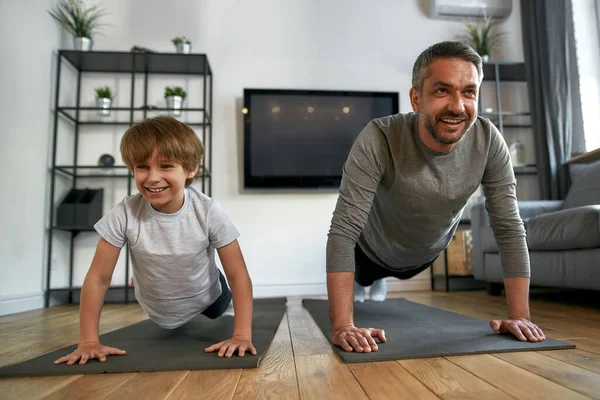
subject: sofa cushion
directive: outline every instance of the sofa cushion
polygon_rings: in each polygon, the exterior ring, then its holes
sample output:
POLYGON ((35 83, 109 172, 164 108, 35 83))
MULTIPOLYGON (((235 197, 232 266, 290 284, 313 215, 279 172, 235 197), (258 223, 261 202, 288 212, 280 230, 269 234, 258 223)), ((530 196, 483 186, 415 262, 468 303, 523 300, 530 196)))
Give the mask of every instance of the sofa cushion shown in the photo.
POLYGON ((600 247, 600 205, 586 206, 574 208, 548 213, 534 217, 525 221, 528 247, 532 250, 567 250, 593 248, 600 247))
POLYGON ((563 204, 563 209, 567 209, 572 208, 589 205, 600 205, 600 161, 584 165, 574 165, 569 169, 572 180, 571 186, 563 204))
POLYGON ((495 253, 500 252, 492 229, 489 225, 481 228, 481 245, 484 253, 495 253))

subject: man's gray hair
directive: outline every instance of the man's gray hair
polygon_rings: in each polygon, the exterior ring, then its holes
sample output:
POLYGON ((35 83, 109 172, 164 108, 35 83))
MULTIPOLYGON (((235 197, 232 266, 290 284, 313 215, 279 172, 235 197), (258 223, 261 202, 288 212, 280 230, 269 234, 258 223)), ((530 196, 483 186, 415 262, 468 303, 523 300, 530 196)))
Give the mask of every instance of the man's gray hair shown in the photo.
POLYGON ((412 87, 416 88, 420 94, 422 92, 424 81, 429 71, 429 66, 436 58, 458 58, 472 63, 476 66, 480 80, 479 84, 483 78, 482 58, 469 46, 463 43, 455 41, 444 41, 431 46, 422 52, 417 59, 414 65, 412 75, 412 87))

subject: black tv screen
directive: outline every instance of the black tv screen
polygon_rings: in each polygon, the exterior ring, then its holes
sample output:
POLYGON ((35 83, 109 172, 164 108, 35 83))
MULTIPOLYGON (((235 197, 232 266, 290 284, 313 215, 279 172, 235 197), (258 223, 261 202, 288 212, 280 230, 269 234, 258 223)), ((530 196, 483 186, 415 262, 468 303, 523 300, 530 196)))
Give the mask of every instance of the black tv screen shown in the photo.
POLYGON ((399 105, 397 92, 330 91, 320 90, 244 89, 244 188, 338 188, 340 183, 343 165, 354 141, 366 124, 375 118, 398 113, 399 105))

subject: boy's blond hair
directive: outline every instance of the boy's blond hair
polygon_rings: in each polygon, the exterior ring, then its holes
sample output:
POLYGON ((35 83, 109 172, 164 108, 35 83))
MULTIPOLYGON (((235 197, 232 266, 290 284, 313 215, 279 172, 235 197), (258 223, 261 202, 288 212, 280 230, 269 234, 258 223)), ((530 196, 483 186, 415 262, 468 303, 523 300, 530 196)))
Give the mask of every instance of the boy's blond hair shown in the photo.
MULTIPOLYGON (((203 145, 193 129, 187 125, 171 117, 163 116, 150 118, 135 124, 127 130, 121 140, 120 149, 123 160, 130 170, 134 171, 135 166, 146 162, 152 155, 156 148, 159 155, 168 159, 179 162, 185 171, 193 171, 197 166, 201 166, 204 150, 203 145)), ((194 180, 197 175, 201 173, 201 167, 193 178, 186 179, 185 186, 189 186, 194 180)))

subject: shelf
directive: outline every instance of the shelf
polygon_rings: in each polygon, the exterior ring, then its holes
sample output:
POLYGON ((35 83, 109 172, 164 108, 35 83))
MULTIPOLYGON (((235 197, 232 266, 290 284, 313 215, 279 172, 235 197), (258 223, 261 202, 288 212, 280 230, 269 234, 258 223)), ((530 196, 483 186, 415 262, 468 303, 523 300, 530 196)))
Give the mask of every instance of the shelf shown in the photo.
MULTIPOLYGON (((67 175, 70 177, 85 178, 133 178, 133 175, 129 173, 127 166, 118 166, 108 167, 88 165, 80 165, 76 166, 70 165, 61 165, 59 166, 55 166, 54 171, 60 173, 67 175)), ((204 168, 204 172, 198 175, 197 178, 211 178, 211 172, 206 168, 204 168)))
POLYGON ((531 165, 517 165, 513 166, 514 173, 518 175, 537 175, 538 171, 537 170, 537 165, 533 165, 529 164, 531 165))
POLYGON ((485 118, 496 117, 503 116, 501 117, 520 116, 531 116, 531 112, 506 112, 502 111, 504 112, 485 112, 478 114, 485 118))
POLYGON ((134 177, 129 172, 126 166, 100 167, 102 166, 81 166, 64 165, 60 166, 55 166, 54 171, 65 174, 71 177, 92 178, 125 178, 134 177))
POLYGON ((58 226, 53 226, 53 229, 56 230, 66 231, 73 232, 95 232, 95 229, 92 227, 82 226, 68 225, 60 226, 56 225, 58 226))
MULTIPOLYGON (((82 287, 78 287, 64 288, 50 288, 49 290, 52 292, 66 292, 78 290, 82 290, 82 287)), ((119 290, 130 289, 134 288, 134 286, 125 286, 122 285, 118 286, 111 286, 107 289, 119 290)))
POLYGON ((58 55, 65 58, 73 67, 82 72, 130 73, 179 74, 208 75, 213 75, 206 54, 149 53, 118 52, 100 51, 86 51, 60 50, 58 55))
POLYGON ((498 63, 491 62, 491 63, 483 63, 484 81, 496 81, 496 66, 498 67, 499 79, 501 81, 526 82, 527 78, 525 68, 525 64, 521 62, 496 62, 498 63))
POLYGON ((503 124, 503 128, 531 128, 534 127, 530 124, 503 124))
MULTIPOLYGON (((192 127, 204 142, 205 154, 203 173, 198 174, 195 185, 201 185, 203 192, 210 196, 212 189, 212 116, 213 84, 211 67, 205 54, 143 53, 119 51, 95 51, 85 52, 69 50, 59 50, 57 59, 54 110, 50 199, 55 200, 57 180, 60 180, 61 189, 68 185, 71 190, 80 187, 79 178, 87 185, 91 183, 88 178, 99 178, 93 185, 113 186, 112 191, 126 189, 127 196, 137 194, 136 185, 132 183, 133 175, 124 164, 107 167, 98 165, 87 157, 88 165, 80 165, 80 147, 85 144, 89 151, 102 153, 96 146, 113 146, 117 135, 137 122, 161 115, 168 115, 192 127), (81 100, 82 83, 99 77, 94 73, 105 73, 104 77, 129 81, 131 88, 131 97, 129 101, 113 103, 109 115, 102 115, 101 111, 106 111, 90 99, 81 100), (173 115, 173 111, 162 98, 148 99, 148 89, 155 79, 172 78, 155 74, 169 74, 187 81, 192 79, 201 84, 197 89, 198 99, 190 96, 178 116, 173 115), (73 149, 68 154, 59 149, 59 139, 63 131, 71 132, 73 149), (57 160, 59 154, 66 164, 58 165, 57 160), (115 179, 122 179, 116 189, 113 184, 115 179), (63 75, 70 78, 67 84, 63 83, 63 75), (137 84, 142 79, 141 89, 137 84), (95 139, 105 142, 100 144, 95 139)), ((82 287, 73 286, 74 269, 82 267, 77 262, 75 237, 81 233, 96 234, 95 229, 89 223, 94 219, 59 219, 55 201, 50 201, 48 213, 48 249, 46 261, 45 308, 50 305, 50 296, 55 303, 73 303, 79 301, 82 287), (53 235, 57 235, 66 246, 60 246, 59 250, 65 253, 68 270, 68 281, 60 283, 69 287, 51 288, 53 274, 54 246, 53 235)), ((126 284, 130 281, 130 252, 127 246, 125 260, 124 285, 109 287, 104 300, 122 302, 135 301, 134 287, 126 284)))
MULTIPOLYGON (((142 119, 141 113, 148 113, 172 111, 172 109, 155 107, 145 107, 129 108, 119 107, 111 108, 111 116, 100 116, 94 114, 94 119, 82 119, 81 116, 78 120, 75 115, 77 110, 87 112, 96 111, 102 110, 101 108, 93 107, 59 107, 57 110, 61 116, 66 118, 73 123, 84 125, 124 125, 129 126, 142 119), (133 123, 131 120, 131 112, 138 113, 134 116, 133 123), (118 117, 120 113, 120 119, 118 117)), ((201 113, 198 119, 203 119, 207 122, 195 121, 181 121, 189 126, 204 126, 211 127, 210 117, 204 108, 182 108, 181 111, 191 113, 201 113)))

